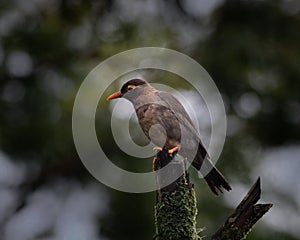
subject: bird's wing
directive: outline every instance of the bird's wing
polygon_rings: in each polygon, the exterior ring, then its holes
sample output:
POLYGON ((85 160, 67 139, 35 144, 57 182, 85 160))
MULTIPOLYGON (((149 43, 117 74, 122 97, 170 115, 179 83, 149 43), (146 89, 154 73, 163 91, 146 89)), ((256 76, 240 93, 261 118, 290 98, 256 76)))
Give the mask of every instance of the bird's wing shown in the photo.
POLYGON ((200 137, 190 117, 183 106, 178 100, 177 98, 176 98, 171 94, 167 92, 159 91, 156 92, 156 93, 159 98, 167 104, 167 106, 175 112, 180 123, 191 129, 194 134, 196 134, 199 139, 200 139, 200 137))
POLYGON ((157 96, 161 99, 161 101, 166 103, 169 108, 173 111, 178 119, 178 121, 188 129, 190 130, 190 133, 199 144, 199 149, 202 158, 209 157, 206 149, 204 145, 201 140, 200 135, 198 131, 195 127, 190 117, 183 106, 179 101, 177 98, 176 98, 171 94, 167 92, 159 91, 156 92, 157 96))

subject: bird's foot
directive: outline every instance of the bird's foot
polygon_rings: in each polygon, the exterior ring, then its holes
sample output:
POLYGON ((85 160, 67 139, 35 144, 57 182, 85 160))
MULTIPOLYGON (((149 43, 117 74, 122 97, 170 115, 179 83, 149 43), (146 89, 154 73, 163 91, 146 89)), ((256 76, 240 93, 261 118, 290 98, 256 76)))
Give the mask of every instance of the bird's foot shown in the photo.
POLYGON ((159 152, 163 150, 163 148, 159 147, 155 147, 152 149, 159 152))
MULTIPOLYGON (((180 149, 180 145, 178 145, 173 148, 168 150, 168 154, 171 156, 172 155, 180 149)), ((155 150, 159 152, 163 151, 164 149, 165 148, 158 147, 154 147, 153 150, 155 150)))
POLYGON ((180 145, 178 145, 173 148, 169 150, 168 149, 168 154, 171 155, 172 155, 180 149, 180 145))

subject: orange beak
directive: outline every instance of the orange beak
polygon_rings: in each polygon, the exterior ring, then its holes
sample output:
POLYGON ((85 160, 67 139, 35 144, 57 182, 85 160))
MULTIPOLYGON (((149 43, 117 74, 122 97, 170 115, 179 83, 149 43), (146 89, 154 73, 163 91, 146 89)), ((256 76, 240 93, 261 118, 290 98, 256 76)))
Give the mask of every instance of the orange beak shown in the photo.
POLYGON ((112 94, 106 99, 109 100, 110 100, 122 97, 122 93, 121 92, 117 92, 112 94))

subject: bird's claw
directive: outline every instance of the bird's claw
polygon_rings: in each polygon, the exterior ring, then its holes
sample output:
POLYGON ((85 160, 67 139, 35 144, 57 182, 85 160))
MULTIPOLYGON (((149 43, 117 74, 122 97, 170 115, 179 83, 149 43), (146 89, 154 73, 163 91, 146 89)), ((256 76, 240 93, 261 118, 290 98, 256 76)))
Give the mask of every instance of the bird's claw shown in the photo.
POLYGON ((180 145, 178 145, 173 148, 169 150, 168 149, 168 154, 171 155, 173 155, 173 153, 178 151, 180 149, 180 145))
POLYGON ((155 147, 152 149, 159 152, 163 150, 163 148, 159 147, 155 147))
MULTIPOLYGON (((171 156, 172 155, 180 149, 180 145, 178 145, 173 148, 168 150, 168 154, 171 156)), ((163 148, 159 147, 154 147, 153 150, 155 150, 159 152, 163 151, 163 148)))

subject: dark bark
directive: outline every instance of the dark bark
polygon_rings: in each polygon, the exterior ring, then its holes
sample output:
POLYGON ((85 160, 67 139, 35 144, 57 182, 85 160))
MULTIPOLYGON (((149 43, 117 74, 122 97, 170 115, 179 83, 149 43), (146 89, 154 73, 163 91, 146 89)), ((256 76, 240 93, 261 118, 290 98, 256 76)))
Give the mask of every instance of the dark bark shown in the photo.
POLYGON ((224 225, 212 236, 211 240, 215 240, 228 239, 236 240, 245 239, 248 234, 254 225, 274 204, 256 204, 260 198, 261 192, 260 181, 259 177, 258 179, 238 206, 235 210, 233 214, 228 217, 224 225))

